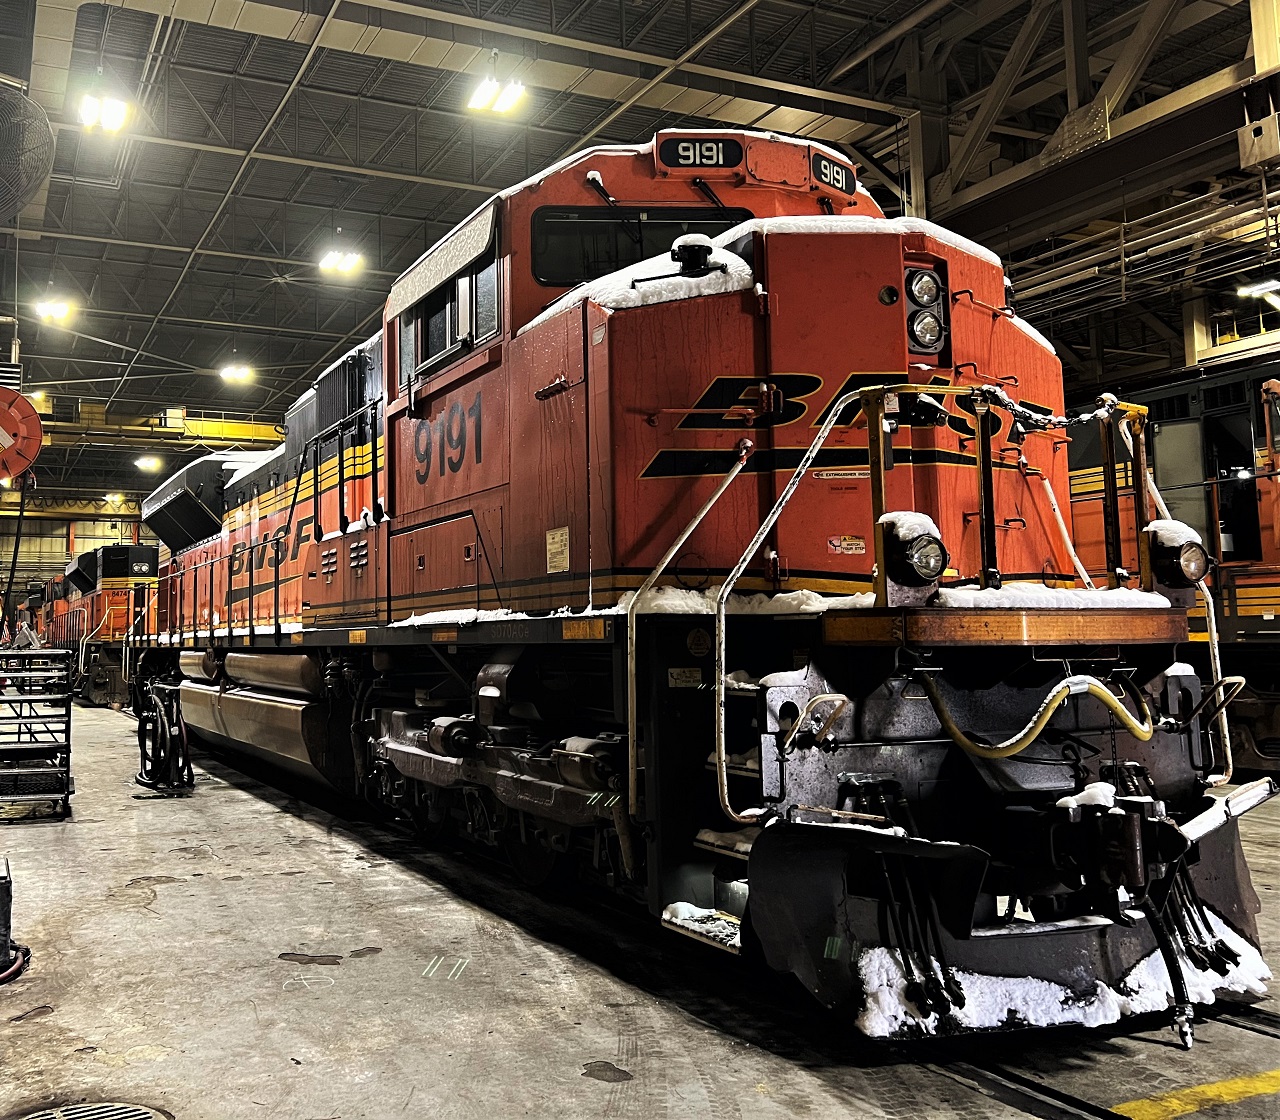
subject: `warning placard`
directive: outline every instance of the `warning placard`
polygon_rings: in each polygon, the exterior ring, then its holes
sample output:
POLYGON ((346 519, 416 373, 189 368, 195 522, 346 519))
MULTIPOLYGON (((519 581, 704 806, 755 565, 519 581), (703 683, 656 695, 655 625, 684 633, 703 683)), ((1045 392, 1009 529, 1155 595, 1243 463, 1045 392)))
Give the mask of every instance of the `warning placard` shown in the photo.
POLYGON ((546 532, 547 574, 568 572, 570 568, 569 553, 569 527, 560 527, 546 532))
POLYGON ((853 535, 834 535, 828 537, 827 542, 828 552, 832 554, 847 555, 861 555, 866 553, 865 537, 853 535))

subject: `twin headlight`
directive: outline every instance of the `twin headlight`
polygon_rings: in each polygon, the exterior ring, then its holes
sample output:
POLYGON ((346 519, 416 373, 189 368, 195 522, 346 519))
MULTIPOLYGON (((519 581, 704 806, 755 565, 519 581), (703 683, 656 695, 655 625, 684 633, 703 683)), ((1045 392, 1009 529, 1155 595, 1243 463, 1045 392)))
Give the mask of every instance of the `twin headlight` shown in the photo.
POLYGON ((910 317, 908 328, 914 341, 923 349, 929 350, 937 346, 942 339, 943 329, 941 321, 935 313, 927 311, 917 311, 910 317))
POLYGON ((926 307, 936 304, 941 294, 942 290, 935 273, 931 270, 917 270, 909 274, 908 289, 914 302, 926 307))
POLYGON ((904 277, 908 304, 907 323, 910 350, 916 353, 936 354, 944 347, 946 336, 946 292, 943 280, 938 271, 928 268, 910 268, 904 277))

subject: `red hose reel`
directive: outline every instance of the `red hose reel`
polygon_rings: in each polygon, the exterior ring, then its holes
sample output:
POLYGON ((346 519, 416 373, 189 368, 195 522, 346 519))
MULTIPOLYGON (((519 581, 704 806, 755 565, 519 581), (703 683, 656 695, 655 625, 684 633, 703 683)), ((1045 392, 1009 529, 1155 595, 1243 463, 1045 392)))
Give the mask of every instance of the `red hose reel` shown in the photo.
POLYGON ((0 386, 0 477, 17 480, 28 470, 37 457, 42 446, 43 432, 41 421, 32 403, 15 389, 0 386))

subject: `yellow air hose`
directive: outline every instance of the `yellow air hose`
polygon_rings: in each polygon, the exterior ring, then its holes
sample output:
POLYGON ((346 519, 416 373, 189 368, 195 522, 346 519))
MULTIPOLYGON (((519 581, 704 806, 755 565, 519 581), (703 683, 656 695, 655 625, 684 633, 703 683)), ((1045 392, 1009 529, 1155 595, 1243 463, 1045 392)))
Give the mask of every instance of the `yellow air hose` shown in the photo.
POLYGON ((1144 743, 1151 738, 1154 730, 1149 708, 1138 690, 1122 684, 1126 693, 1132 697, 1139 710, 1139 718, 1135 718, 1120 700, 1097 678, 1086 675, 1068 676, 1050 691, 1029 723, 1015 736, 1000 743, 989 745, 977 742, 960 729, 953 719, 930 674, 921 672, 916 678, 922 685, 944 731, 956 744, 974 756, 989 759, 1007 758, 1019 753, 1032 743, 1042 732, 1055 712, 1071 695, 1088 693, 1101 701, 1133 737, 1144 743))

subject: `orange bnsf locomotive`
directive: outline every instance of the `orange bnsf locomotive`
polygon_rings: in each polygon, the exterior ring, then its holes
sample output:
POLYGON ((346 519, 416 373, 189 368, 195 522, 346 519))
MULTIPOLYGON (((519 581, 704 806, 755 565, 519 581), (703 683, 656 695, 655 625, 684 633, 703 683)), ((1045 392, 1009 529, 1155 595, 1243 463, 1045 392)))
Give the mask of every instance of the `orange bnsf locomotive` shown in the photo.
POLYGON ((1076 586, 1074 542, 1054 494, 1066 495, 1069 434, 1110 420, 1117 406, 1065 418, 1060 367, 1049 345, 1006 306, 1002 265, 992 254, 921 219, 885 219, 838 153, 784 136, 735 131, 661 133, 648 145, 585 150, 485 203, 391 286, 381 332, 330 367, 288 412, 285 442, 271 454, 206 458, 174 476, 144 502, 144 520, 173 551, 135 680, 144 783, 183 785, 187 736, 267 760, 404 813, 428 836, 446 829, 501 849, 532 884, 569 874, 632 898, 668 928, 734 954, 750 947, 875 1037, 1067 1023, 1097 1024, 1169 1006, 1188 1044, 1193 1005, 1222 992, 1261 994, 1266 977, 1235 818, 1277 792, 1269 781, 1220 794, 1230 764, 1207 721, 1226 684, 1202 681, 1177 655, 1188 630, 1184 572, 1163 533, 1135 526, 1143 586, 1099 591, 1076 586))
POLYGON ((147 629, 146 613, 153 613, 159 549, 154 545, 106 545, 81 554, 68 564, 64 576, 46 581, 37 607, 28 599, 33 628, 43 646, 71 650, 76 654, 73 691, 77 699, 92 705, 127 702, 125 652, 127 643, 147 629))
MULTIPOLYGON (((1191 620, 1192 642, 1185 659, 1206 675, 1248 674, 1248 680, 1227 710, 1230 740, 1237 765, 1254 770, 1280 771, 1280 568, 1280 412, 1280 385, 1274 365, 1244 362, 1224 370, 1182 377, 1134 393, 1151 481, 1160 496, 1160 516, 1173 516, 1191 529, 1213 563, 1191 620), (1214 671, 1211 651, 1219 649, 1219 669, 1214 671), (1218 641, 1209 641, 1211 622, 1218 641)), ((1091 573, 1102 581, 1111 566, 1134 571, 1136 556, 1131 546, 1133 515, 1133 433, 1122 428, 1113 459, 1114 497, 1108 497, 1102 445, 1093 437, 1075 442, 1070 450, 1072 503, 1082 559, 1091 573), (1110 560, 1103 528, 1107 500, 1113 501, 1121 531, 1114 535, 1110 560)))

